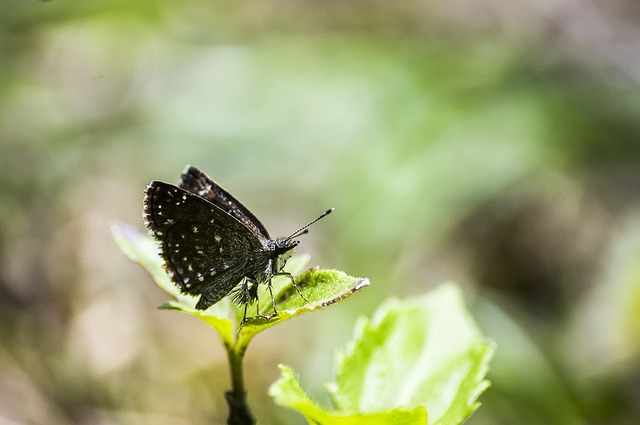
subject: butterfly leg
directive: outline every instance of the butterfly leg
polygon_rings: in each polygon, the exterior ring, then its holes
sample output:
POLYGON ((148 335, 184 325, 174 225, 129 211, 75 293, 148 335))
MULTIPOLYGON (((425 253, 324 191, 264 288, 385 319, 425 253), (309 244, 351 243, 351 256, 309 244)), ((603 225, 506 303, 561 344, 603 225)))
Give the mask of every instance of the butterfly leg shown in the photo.
POLYGON ((248 304, 245 304, 244 307, 244 311, 242 320, 240 324, 239 330, 240 332, 240 330, 244 324, 246 320, 248 304))
MULTIPOLYGON (((243 302, 245 309, 245 317, 242 321, 246 320, 246 315, 247 307, 251 302, 255 301, 256 305, 256 317, 268 320, 277 315, 277 311, 274 304, 274 314, 265 314, 267 315, 260 314, 260 309, 258 292, 259 284, 257 281, 249 278, 245 278, 245 286, 243 287, 244 295, 244 300, 247 302, 243 302)), ((269 284, 269 290, 271 291, 271 287, 269 284)), ((271 292, 272 299, 273 299, 273 294, 271 292)))
POLYGON ((274 311, 274 315, 277 315, 277 311, 275 299, 273 293, 272 287, 271 280, 269 280, 268 285, 268 287, 270 294, 274 311))
POLYGON ((272 299, 272 303, 274 311, 274 313, 272 314, 267 314, 265 315, 259 314, 259 301, 256 297, 256 316, 264 319, 269 320, 274 317, 278 315, 277 308, 276 310, 275 300, 273 295, 272 288, 271 284, 269 282, 268 287, 272 299))
POLYGON ((260 317, 260 316, 259 309, 260 311, 259 302, 259 298, 256 298, 256 316, 260 317))
POLYGON ((287 272, 279 272, 274 274, 274 276, 279 276, 277 275, 286 276, 291 280, 293 286, 301 297, 305 302, 309 302, 309 301, 302 293, 299 287, 296 283, 291 273, 287 272))
MULTIPOLYGON (((255 299, 256 303, 256 316, 259 317, 266 317, 259 313, 260 308, 259 305, 259 298, 257 294, 257 288, 256 291, 256 295, 255 299)), ((256 289, 258 286, 258 285, 256 282, 255 285, 256 289)))
POLYGON ((245 302, 244 307, 243 317, 238 327, 237 332, 237 337, 239 337, 242 329, 247 319, 247 315, 248 303, 246 303, 245 302))
POLYGON ((247 311, 248 305, 250 301, 250 292, 249 281, 245 278, 242 282, 240 291, 238 295, 236 301, 241 303, 244 307, 243 317, 240 326, 239 330, 241 329, 246 320, 247 316, 247 311))

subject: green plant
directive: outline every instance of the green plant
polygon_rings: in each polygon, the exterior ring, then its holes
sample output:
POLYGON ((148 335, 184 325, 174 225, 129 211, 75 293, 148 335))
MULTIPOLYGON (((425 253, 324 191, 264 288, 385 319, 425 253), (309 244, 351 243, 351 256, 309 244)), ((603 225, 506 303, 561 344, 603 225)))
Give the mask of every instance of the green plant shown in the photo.
MULTIPOLYGON (((312 424, 426 424, 428 411, 431 424, 460 424, 478 407, 477 397, 489 386, 484 378, 494 346, 484 339, 465 309, 460 292, 454 285, 446 285, 432 293, 406 301, 390 300, 379 309, 371 320, 361 319, 357 324, 354 338, 349 347, 338 355, 336 381, 327 387, 336 408, 328 409, 320 407, 305 394, 293 371, 281 365, 281 376, 270 388, 269 392, 277 404, 299 411, 312 424)), ((112 225, 112 232, 119 247, 131 260, 141 265, 151 276, 156 284, 176 299, 162 304, 160 308, 180 311, 197 317, 216 329, 226 349, 231 373, 231 389, 225 395, 230 409, 228 424, 255 424, 246 400, 242 362, 249 344, 254 336, 270 327, 299 315, 327 306, 343 299, 370 284, 367 279, 351 277, 341 271, 312 269, 301 272, 308 262, 309 256, 295 256, 287 264, 287 271, 297 276, 296 281, 307 301, 298 294, 288 278, 275 278, 273 284, 278 314, 269 320, 259 317, 250 318, 241 325, 243 310, 226 298, 205 311, 195 309, 196 298, 180 293, 165 272, 154 240, 130 227, 120 223, 112 225)), ((274 313, 268 290, 260 295, 258 312, 263 316, 274 313)))

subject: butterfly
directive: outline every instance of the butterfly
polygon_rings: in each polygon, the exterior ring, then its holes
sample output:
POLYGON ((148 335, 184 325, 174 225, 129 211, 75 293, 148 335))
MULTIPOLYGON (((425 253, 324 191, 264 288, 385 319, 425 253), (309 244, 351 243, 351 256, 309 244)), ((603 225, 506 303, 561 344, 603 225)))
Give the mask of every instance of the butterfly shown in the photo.
POLYGON ((146 187, 143 204, 143 218, 151 234, 158 242, 168 275, 182 293, 200 296, 195 309, 205 310, 229 294, 238 305, 244 306, 243 323, 246 319, 248 304, 258 300, 258 287, 266 284, 270 292, 275 315, 277 314, 271 281, 273 277, 282 275, 289 278, 300 295, 306 300, 298 288, 292 275, 284 270, 286 262, 300 242, 296 238, 308 232, 308 227, 332 212, 333 207, 314 220, 286 237, 273 239, 260 221, 240 202, 203 172, 189 164, 182 172, 180 186, 157 181, 152 182, 146 187))

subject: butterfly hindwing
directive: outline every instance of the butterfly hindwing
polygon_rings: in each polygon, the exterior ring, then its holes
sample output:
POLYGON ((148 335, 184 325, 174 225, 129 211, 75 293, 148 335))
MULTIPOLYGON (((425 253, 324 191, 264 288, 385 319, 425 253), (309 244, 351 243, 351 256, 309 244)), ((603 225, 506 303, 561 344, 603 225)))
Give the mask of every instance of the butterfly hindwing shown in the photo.
POLYGON ((245 276, 247 259, 262 246, 257 236, 241 222, 211 202, 191 192, 166 183, 154 181, 145 190, 144 213, 146 224, 159 242, 168 273, 183 293, 202 296, 196 308, 204 309, 226 296, 245 276))
POLYGON ((260 221, 241 203, 228 192, 203 172, 197 168, 192 166, 188 166, 182 171, 180 187, 205 199, 222 209, 237 219, 253 232, 257 237, 263 240, 269 240, 270 237, 267 231, 260 221))

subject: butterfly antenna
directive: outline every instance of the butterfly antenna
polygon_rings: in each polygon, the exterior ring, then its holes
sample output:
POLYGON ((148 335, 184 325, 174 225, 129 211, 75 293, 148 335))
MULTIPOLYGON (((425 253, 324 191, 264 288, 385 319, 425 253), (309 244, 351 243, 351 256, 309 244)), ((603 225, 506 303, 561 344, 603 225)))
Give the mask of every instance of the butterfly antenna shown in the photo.
POLYGON ((308 233, 308 227, 309 227, 321 219, 325 217, 335 210, 335 208, 330 208, 330 209, 326 211, 318 217, 306 225, 294 232, 289 236, 286 239, 290 240, 302 235, 308 233))

